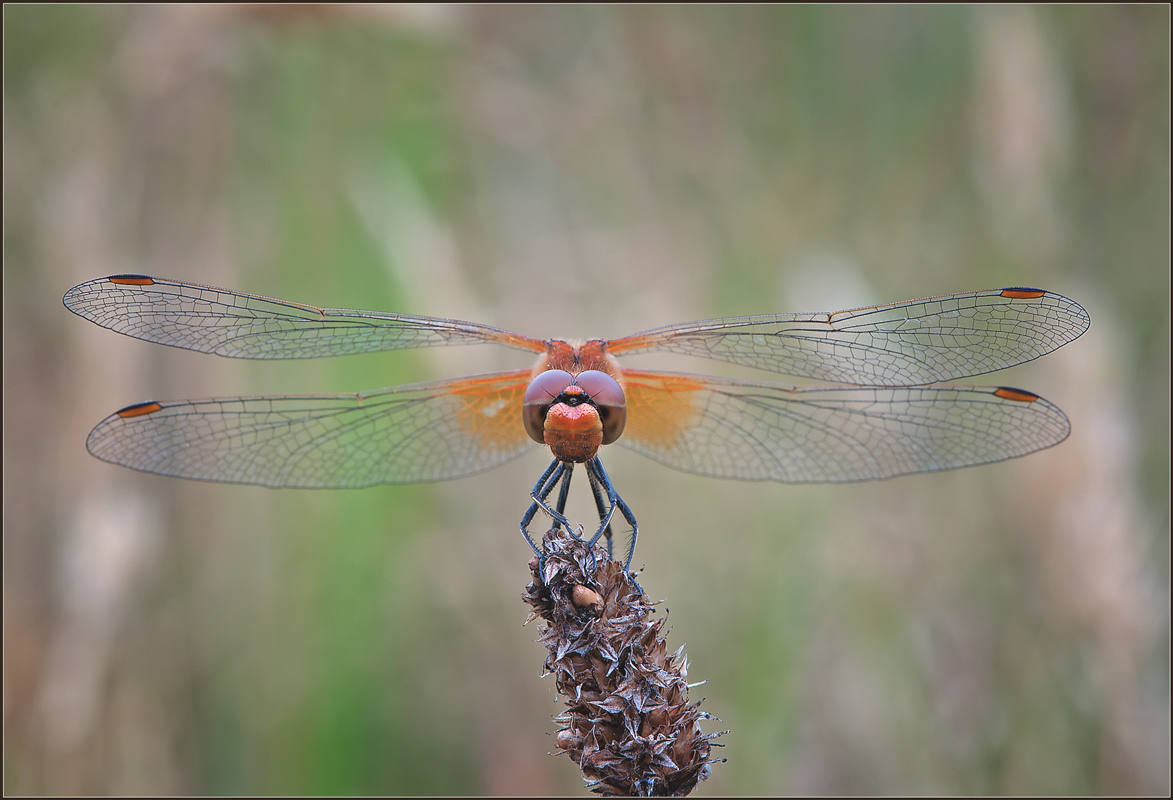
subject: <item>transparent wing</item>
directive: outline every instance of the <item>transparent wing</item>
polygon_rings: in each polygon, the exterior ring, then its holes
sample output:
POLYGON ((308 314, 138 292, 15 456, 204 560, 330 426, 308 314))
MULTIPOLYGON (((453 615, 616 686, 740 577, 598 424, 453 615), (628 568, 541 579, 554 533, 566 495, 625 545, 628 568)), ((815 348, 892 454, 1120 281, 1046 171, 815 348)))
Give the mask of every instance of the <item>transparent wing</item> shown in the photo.
POLYGON ((988 463, 1025 455, 1061 442, 1071 430, 1067 419, 1059 409, 1039 396, 1017 389, 986 387, 799 388, 666 373, 626 370, 627 424, 619 443, 675 469, 713 477, 803 483, 860 481, 988 463))
POLYGON ((322 308, 233 291, 139 275, 119 275, 89 281, 69 289, 62 300, 69 310, 103 327, 150 342, 229 357, 263 359, 286 359, 331 356, 430 346, 492 342, 536 352, 545 352, 545 343, 488 326, 454 320, 393 313, 322 308))
POLYGON ((101 421, 87 438, 87 449, 99 459, 151 473, 202 480, 280 487, 317 488, 356 488, 385 483, 411 483, 457 478, 493 468, 537 446, 523 431, 520 409, 530 373, 529 369, 462 379, 411 385, 356 394, 232 398, 167 403, 147 402, 126 408, 101 421))
POLYGON ((607 348, 616 355, 654 350, 674 352, 727 361, 781 374, 856 385, 887 386, 915 386, 983 374, 1035 359, 1079 337, 1091 324, 1087 312, 1075 302, 1052 292, 1025 288, 1007 288, 936 297, 832 313, 771 315, 718 319, 662 327, 610 342, 607 348))

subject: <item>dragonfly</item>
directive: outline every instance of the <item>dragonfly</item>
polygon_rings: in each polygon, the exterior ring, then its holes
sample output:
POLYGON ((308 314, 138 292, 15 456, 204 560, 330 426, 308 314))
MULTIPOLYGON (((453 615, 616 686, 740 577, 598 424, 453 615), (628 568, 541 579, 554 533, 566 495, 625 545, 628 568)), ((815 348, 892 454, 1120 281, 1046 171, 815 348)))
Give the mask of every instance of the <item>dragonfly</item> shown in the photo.
POLYGON ((582 342, 532 338, 483 324, 417 315, 320 307, 145 275, 113 275, 76 285, 62 298, 67 309, 105 328, 146 341, 235 359, 302 359, 424 347, 492 343, 537 354, 533 367, 356 393, 261 396, 137 403, 105 417, 87 436, 87 451, 104 461, 159 475, 279 488, 352 488, 456 479, 491 469, 544 445, 554 457, 531 492, 520 530, 539 559, 543 554, 528 528, 540 510, 578 539, 564 512, 574 466, 584 464, 600 521, 589 552, 602 535, 611 557, 615 511, 630 526, 625 565, 632 561, 639 524, 616 490, 597 455, 603 446, 618 444, 677 470, 715 478, 792 483, 854 482, 973 466, 1019 457, 1059 444, 1070 434, 1070 422, 1059 408, 1033 392, 1009 387, 946 384, 1032 361, 1078 338, 1091 324, 1086 310, 1066 297, 1038 288, 1012 287, 947 295, 827 313, 777 314, 714 319, 663 326, 620 338, 582 342), (803 386, 621 367, 617 357, 650 352, 686 354, 833 385, 803 386))

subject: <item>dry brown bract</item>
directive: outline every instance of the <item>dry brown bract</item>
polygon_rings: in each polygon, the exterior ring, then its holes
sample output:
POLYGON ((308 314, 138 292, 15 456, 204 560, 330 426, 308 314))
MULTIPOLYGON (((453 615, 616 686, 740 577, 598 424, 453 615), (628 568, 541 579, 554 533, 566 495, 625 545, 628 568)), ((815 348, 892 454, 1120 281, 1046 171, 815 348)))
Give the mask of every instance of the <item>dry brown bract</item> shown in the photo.
POLYGON ((547 558, 541 575, 537 557, 529 562, 534 579, 523 596, 532 609, 526 623, 540 616, 546 623, 539 639, 550 651, 544 668, 553 673, 567 709, 555 719, 565 726, 557 733, 556 744, 578 764, 592 793, 610 796, 685 796, 710 774, 710 764, 724 759, 711 759, 712 739, 721 734, 702 734, 700 720, 713 718, 688 701, 687 660, 681 650, 668 654, 666 638, 659 635, 665 618, 649 619, 655 609, 620 563, 608 560, 600 548, 596 548, 597 569, 593 575, 586 545, 563 531, 551 530, 542 539, 547 558))

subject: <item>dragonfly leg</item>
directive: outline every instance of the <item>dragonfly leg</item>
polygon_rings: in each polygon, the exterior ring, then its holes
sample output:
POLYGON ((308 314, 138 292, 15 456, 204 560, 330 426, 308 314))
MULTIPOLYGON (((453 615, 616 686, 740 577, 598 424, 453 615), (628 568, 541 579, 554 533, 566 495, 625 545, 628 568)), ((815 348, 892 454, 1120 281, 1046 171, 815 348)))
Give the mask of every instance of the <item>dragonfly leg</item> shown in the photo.
POLYGON ((629 569, 636 554, 636 539, 639 535, 639 526, 635 515, 617 492, 603 466, 603 462, 595 457, 586 463, 591 482, 591 489, 595 495, 595 504, 598 509, 599 525, 598 529, 590 541, 592 548, 600 536, 606 535, 606 550, 608 557, 612 556, 611 516, 615 516, 616 508, 631 527, 631 539, 622 569, 629 569), (609 508, 604 509, 603 496, 605 491, 609 508))
POLYGON ((561 526, 576 540, 583 542, 582 538, 576 534, 564 513, 569 491, 574 464, 555 459, 535 485, 531 493, 532 503, 523 516, 520 526, 521 531, 527 542, 539 559, 539 572, 544 574, 546 554, 529 532, 528 527, 539 509, 545 511, 554 521, 555 526, 561 526), (561 486, 555 508, 551 508, 546 500, 560 482, 561 486))
POLYGON ((575 465, 571 462, 565 462, 565 472, 556 506, 556 510, 559 515, 564 515, 569 492, 570 484, 573 470, 575 465))
POLYGON ((613 538, 611 526, 609 520, 601 487, 598 479, 592 471, 588 467, 588 477, 601 524, 604 520, 608 520, 603 531, 603 533, 606 543, 607 554, 609 559, 613 559, 613 538))
MULTIPOLYGON (((633 558, 638 532, 638 524, 630 509, 615 490, 598 457, 594 457, 587 463, 588 473, 592 478, 592 482, 597 480, 599 489, 606 492, 610 507, 604 515, 600 507, 600 527, 590 542, 592 546, 602 534, 607 533, 610 547, 610 522, 616 507, 632 529, 631 538, 623 569, 628 569, 633 558)), ((599 504, 599 498, 597 494, 595 499, 599 504)))
POLYGON ((592 572, 597 568, 594 547, 600 536, 606 535, 607 557, 612 559, 612 534, 610 522, 615 510, 615 506, 613 502, 605 509, 599 480, 588 461, 587 471, 592 493, 594 497, 600 521, 600 527, 587 544, 591 565, 592 572))
POLYGON ((572 462, 559 462, 548 482, 539 493, 537 485, 530 495, 537 507, 544 511, 555 520, 555 524, 563 526, 571 536, 577 540, 582 541, 580 537, 575 533, 564 513, 574 466, 572 462), (548 496, 561 480, 561 488, 556 506, 552 509, 547 501, 548 496))
POLYGON ((520 528, 522 533, 530 547, 539 558, 544 558, 544 553, 540 546, 535 542, 528 530, 529 525, 540 508, 546 511, 555 519, 555 524, 565 526, 569 532, 571 526, 563 514, 554 512, 546 505, 545 500, 562 479, 566 465, 555 458, 535 485, 531 493, 532 503, 521 519, 520 528))

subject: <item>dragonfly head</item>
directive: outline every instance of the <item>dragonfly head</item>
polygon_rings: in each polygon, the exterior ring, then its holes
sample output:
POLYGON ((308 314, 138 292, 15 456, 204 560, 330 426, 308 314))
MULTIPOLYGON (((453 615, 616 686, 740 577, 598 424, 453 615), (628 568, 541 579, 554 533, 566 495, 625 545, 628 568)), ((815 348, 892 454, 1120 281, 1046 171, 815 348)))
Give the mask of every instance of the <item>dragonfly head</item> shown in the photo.
POLYGON ((614 378, 602 371, 589 370, 573 375, 563 370, 554 369, 538 373, 527 389, 523 403, 523 421, 527 432, 534 440, 549 446, 554 456, 564 462, 582 463, 593 457, 602 444, 610 444, 619 438, 626 423, 626 406, 622 389, 614 378))

